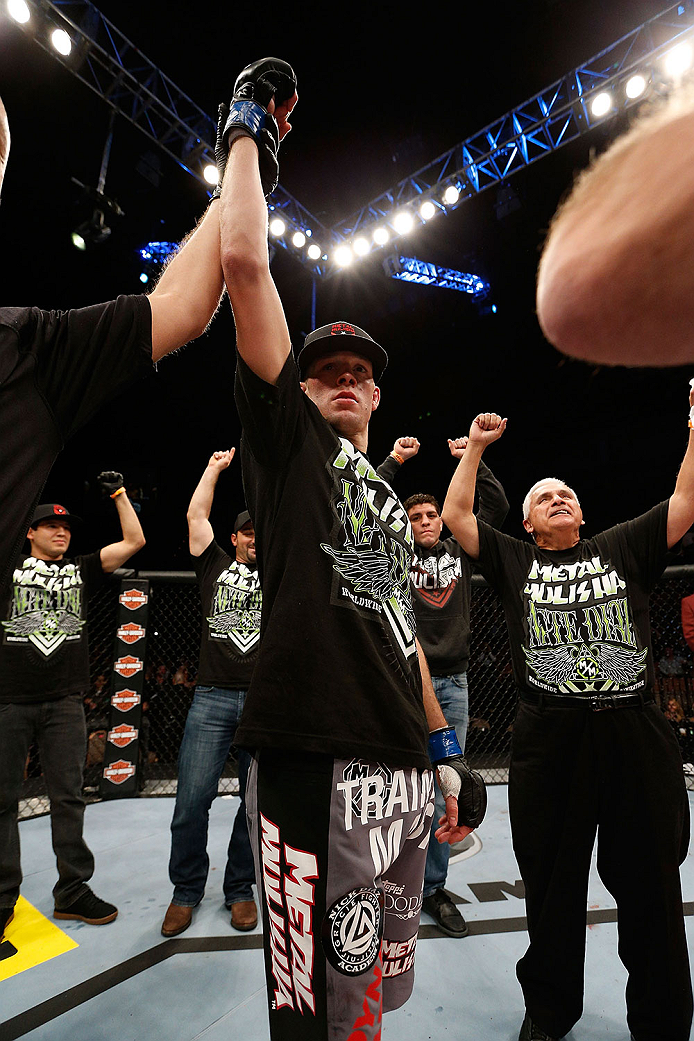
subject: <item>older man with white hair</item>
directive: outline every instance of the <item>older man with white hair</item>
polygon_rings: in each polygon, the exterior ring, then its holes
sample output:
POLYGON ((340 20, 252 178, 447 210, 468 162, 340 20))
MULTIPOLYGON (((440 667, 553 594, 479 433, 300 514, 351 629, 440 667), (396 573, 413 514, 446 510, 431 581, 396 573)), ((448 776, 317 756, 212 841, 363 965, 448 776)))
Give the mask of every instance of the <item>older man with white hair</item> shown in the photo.
POLYGON ((523 504, 523 524, 533 543, 506 536, 474 516, 473 508, 476 473, 484 448, 502 435, 507 422, 492 412, 475 418, 466 449, 450 485, 443 512, 444 522, 500 595, 508 626, 515 681, 521 695, 514 725, 509 787, 509 804, 515 854, 525 885, 529 948, 516 967, 527 1010, 518 1041, 555 1041, 566 1034, 582 1015, 587 892, 592 851, 597 836, 597 869, 617 904, 620 956, 628 972, 627 1017, 633 1041, 689 1041, 692 1016, 692 997, 679 872, 689 841, 689 811, 678 745, 653 696, 654 678, 647 597, 665 567, 666 553, 694 523, 694 438, 692 432, 672 496, 641 516, 584 540, 579 536, 584 517, 576 493, 560 479, 546 478, 532 486, 523 504))

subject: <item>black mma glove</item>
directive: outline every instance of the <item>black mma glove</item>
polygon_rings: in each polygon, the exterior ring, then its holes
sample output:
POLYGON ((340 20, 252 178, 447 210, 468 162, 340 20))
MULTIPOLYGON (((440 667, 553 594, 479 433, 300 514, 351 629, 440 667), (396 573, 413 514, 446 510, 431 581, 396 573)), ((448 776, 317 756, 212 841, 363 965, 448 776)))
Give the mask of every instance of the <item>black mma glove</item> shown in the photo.
POLYGON ((103 491, 110 496, 111 496, 120 489, 124 487, 124 479, 122 474, 114 471, 103 471, 98 476, 98 480, 103 491))
POLYGON ((279 145, 279 132, 276 120, 266 109, 272 99, 278 107, 294 95, 297 88, 296 76, 288 63, 276 58, 265 58, 249 65, 241 72, 236 81, 230 107, 220 105, 217 137, 215 153, 220 179, 212 198, 216 198, 221 190, 221 182, 230 146, 234 139, 241 134, 251 136, 259 146, 259 166, 263 191, 266 198, 275 190, 279 179, 279 168, 277 156, 279 145), (226 120, 222 121, 225 108, 226 120))
POLYGON ((487 795, 484 781, 479 773, 470 769, 462 753, 454 727, 446 727, 431 731, 429 738, 429 754, 431 762, 437 769, 440 788, 445 798, 451 795, 458 799, 458 823, 474 829, 482 822, 486 811, 487 795))

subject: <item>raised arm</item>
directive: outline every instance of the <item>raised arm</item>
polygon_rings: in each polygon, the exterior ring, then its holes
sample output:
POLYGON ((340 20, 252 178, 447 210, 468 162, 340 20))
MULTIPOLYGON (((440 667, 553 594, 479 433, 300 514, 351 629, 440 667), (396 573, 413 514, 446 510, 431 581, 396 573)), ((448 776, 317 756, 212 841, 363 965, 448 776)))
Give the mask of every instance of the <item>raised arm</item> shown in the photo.
POLYGON ((460 460, 450 483, 442 511, 442 519, 468 556, 476 560, 479 556, 479 536, 474 507, 475 489, 478 466, 486 446, 501 437, 506 427, 507 420, 494 413, 480 414, 473 420, 468 437, 448 441, 451 454, 460 460))
POLYGON ((269 383, 275 383, 292 348, 282 304, 270 272, 268 245, 268 220, 261 169, 273 148, 276 162, 276 147, 291 128, 288 118, 297 100, 296 92, 275 106, 275 85, 279 100, 287 88, 280 76, 266 70, 263 75, 243 85, 245 102, 235 94, 221 144, 231 141, 222 190, 220 223, 222 266, 235 320, 238 352, 254 373, 269 383))
POLYGON ((8 118, 1 97, 0 100, 0 192, 1 192, 4 175, 8 159, 10 146, 10 134, 8 118))
POLYGON ((537 289, 537 314, 548 341, 567 354, 603 364, 676 365, 694 360, 694 282, 690 260, 694 249, 694 101, 674 99, 659 112, 636 123, 632 129, 614 143, 580 178, 554 217, 539 266, 537 289))
MULTIPOLYGON (((690 426, 688 444, 677 478, 674 492, 669 501, 667 525, 667 543, 669 548, 675 545, 694 524, 694 430, 692 426, 694 419, 690 417, 690 426)), ((690 416, 694 417, 694 385, 690 390, 689 398, 690 408, 690 416)))
POLYGON ((140 522, 124 488, 122 475, 108 470, 98 477, 102 485, 110 494, 118 513, 122 534, 121 541, 104 546, 100 552, 101 565, 104 572, 110 573, 120 567, 145 545, 145 538, 140 522))
POLYGON ((152 355, 154 362, 201 335, 207 328, 219 305, 224 285, 221 265, 219 235, 219 201, 212 201, 196 229, 184 241, 165 268, 149 299, 152 312, 152 355))
POLYGON ((199 557, 207 548, 215 537, 209 519, 219 474, 230 465, 235 453, 235 448, 229 450, 214 452, 191 498, 187 513, 189 536, 189 549, 192 556, 199 557))
POLYGON ((391 483, 404 463, 418 454, 420 443, 416 437, 407 436, 397 438, 391 451, 377 468, 377 472, 382 478, 391 483))

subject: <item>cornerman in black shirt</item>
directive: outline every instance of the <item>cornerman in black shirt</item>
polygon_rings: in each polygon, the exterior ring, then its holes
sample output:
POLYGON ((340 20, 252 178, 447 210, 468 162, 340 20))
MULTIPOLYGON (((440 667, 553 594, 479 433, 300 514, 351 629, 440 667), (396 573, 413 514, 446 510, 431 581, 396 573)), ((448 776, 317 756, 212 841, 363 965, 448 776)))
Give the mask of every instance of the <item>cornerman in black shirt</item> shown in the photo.
MULTIPOLYGON (((10 571, 21 549, 25 532, 55 458, 67 440, 95 414, 102 404, 153 371, 151 364, 203 333, 218 308, 223 284, 220 260, 218 202, 213 200, 195 230, 184 240, 149 296, 122 296, 106 303, 65 311, 44 311, 36 307, 0 307, 0 444, 3 450, 0 475, 0 599, 6 594, 10 571)), ((0 101, 0 188, 9 150, 9 128, 5 111, 0 101)))
MULTIPOLYGON (((193 910, 203 898, 210 863, 206 852, 209 812, 238 725, 259 648, 262 597, 257 570, 254 525, 246 509, 237 515, 230 538, 235 551, 234 559, 216 542, 209 518, 219 474, 229 467, 236 450, 213 452, 188 507, 189 547, 199 582, 202 607, 202 632, 197 682, 179 754, 177 794, 171 828, 172 837, 169 875, 175 890, 160 931, 168 938, 179 934, 191 925, 193 910)), ((246 821, 245 791, 250 755, 241 748, 238 761, 239 791, 240 799, 229 844, 223 887, 225 902, 231 913, 231 926, 244 932, 257 925, 257 912, 252 891, 254 868, 246 821)))
MULTIPOLYGON (((436 697, 450 726, 454 726, 461 749, 465 749, 468 720, 468 683, 467 672, 470 649, 471 562, 454 537, 441 538, 443 527, 439 503, 431 493, 418 493, 408 497, 403 504, 412 526, 415 548, 410 574, 418 636, 428 663, 436 697)), ((435 841, 434 832, 445 809, 441 793, 437 791, 431 837, 427 854, 423 895, 423 908, 448 935, 458 938, 468 935, 468 925, 445 887, 450 855, 450 845, 435 841)), ((495 527, 500 528, 508 512, 508 502, 503 487, 482 460, 477 474, 478 518, 495 527)), ((416 438, 404 437, 397 440, 391 452, 378 469, 380 476, 392 481, 403 463, 418 453, 420 445, 416 438)), ((451 454, 457 461, 464 453, 467 438, 447 441, 451 454)))
POLYGON ((582 1014, 587 891, 591 856, 597 833, 597 866, 600 877, 618 905, 619 954, 628 972, 626 995, 628 1024, 634 1041, 689 1041, 692 1014, 692 995, 679 872, 689 842, 689 808, 677 741, 653 698, 654 675, 647 596, 664 570, 667 553, 694 523, 694 436, 692 432, 672 496, 645 514, 585 540, 579 537, 584 518, 575 491, 555 478, 542 479, 530 489, 523 506, 523 523, 534 545, 499 533, 473 515, 476 467, 486 446, 501 437, 507 421, 487 412, 473 420, 469 442, 450 486, 443 510, 444 521, 502 598, 509 634, 514 674, 520 697, 513 731, 509 802, 514 849, 525 886, 530 946, 516 968, 527 1007, 519 1041, 552 1041, 565 1035, 582 1014))
POLYGON ((22 879, 17 817, 18 803, 27 755, 32 741, 36 740, 50 804, 52 840, 60 876, 53 890, 55 919, 77 920, 97 925, 114 921, 118 908, 96 896, 87 884, 94 871, 94 858, 83 838, 84 803, 82 789, 86 747, 86 729, 83 698, 89 687, 89 661, 86 611, 88 598, 104 580, 104 575, 118 569, 146 542, 137 515, 125 492, 122 475, 108 471, 99 477, 116 505, 123 539, 89 555, 67 558, 75 518, 61 504, 40 504, 33 514, 27 536, 31 550, 15 563, 8 601, 3 602, 0 644, 0 933, 12 918, 22 879))
MULTIPOLYGON (((295 363, 283 309, 269 270, 265 190, 276 174, 278 143, 290 129, 288 119, 296 101, 296 79, 288 64, 267 58, 243 71, 218 146, 230 148, 222 194, 222 259, 237 331, 236 401, 243 426, 241 453, 247 503, 255 522, 263 600, 261 647, 236 740, 255 751, 247 787, 247 805, 263 911, 265 959, 271 1038, 331 1041, 357 1035, 368 1041, 381 1036, 381 1010, 399 1007, 411 993, 425 858, 433 809, 433 781, 426 732, 433 727, 440 777, 470 778, 435 698, 427 672, 423 698, 409 583, 412 536, 407 517, 391 487, 378 476, 366 457, 369 420, 381 397, 378 382, 388 360, 385 352, 362 328, 338 321, 310 333, 295 363)), ((446 837, 456 842, 471 830, 458 822, 455 784, 447 801, 446 837)))

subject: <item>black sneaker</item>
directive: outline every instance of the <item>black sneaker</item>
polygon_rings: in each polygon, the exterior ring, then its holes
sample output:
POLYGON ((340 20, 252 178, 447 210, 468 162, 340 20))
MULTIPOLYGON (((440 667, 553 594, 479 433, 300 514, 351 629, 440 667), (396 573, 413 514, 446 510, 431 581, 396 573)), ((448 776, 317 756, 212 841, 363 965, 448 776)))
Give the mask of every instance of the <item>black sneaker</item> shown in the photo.
POLYGON ((439 888, 434 893, 423 900, 423 909, 434 918, 440 929, 448 935, 460 939, 469 933, 469 927, 448 894, 443 888, 439 888))
POLYGON ((82 921, 88 924, 95 925, 107 924, 113 921, 118 915, 118 909, 113 905, 97 897, 88 887, 85 892, 71 904, 64 908, 54 908, 53 916, 55 919, 74 920, 82 921))
POLYGON ((13 919, 14 915, 14 907, 0 907, 0 940, 3 937, 5 928, 8 926, 13 919))
POLYGON ((532 1020, 530 1016, 526 1013, 520 1032, 518 1041, 558 1041, 558 1039, 548 1034, 539 1028, 532 1020))

